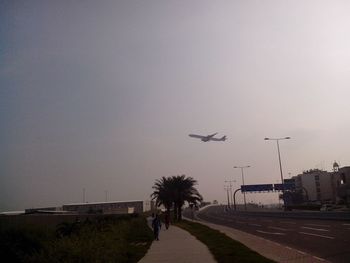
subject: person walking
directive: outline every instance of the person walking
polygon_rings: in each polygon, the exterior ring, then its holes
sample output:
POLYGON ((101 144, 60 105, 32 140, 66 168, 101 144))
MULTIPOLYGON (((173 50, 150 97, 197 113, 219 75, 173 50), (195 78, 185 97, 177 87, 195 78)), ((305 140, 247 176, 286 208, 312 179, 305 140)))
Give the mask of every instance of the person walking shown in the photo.
POLYGON ((152 226, 154 234, 154 238, 159 241, 159 234, 161 226, 161 222, 157 213, 156 215, 152 222, 152 226))
POLYGON ((170 216, 168 212, 166 212, 164 220, 165 220, 165 225, 166 229, 168 229, 170 224, 170 216))

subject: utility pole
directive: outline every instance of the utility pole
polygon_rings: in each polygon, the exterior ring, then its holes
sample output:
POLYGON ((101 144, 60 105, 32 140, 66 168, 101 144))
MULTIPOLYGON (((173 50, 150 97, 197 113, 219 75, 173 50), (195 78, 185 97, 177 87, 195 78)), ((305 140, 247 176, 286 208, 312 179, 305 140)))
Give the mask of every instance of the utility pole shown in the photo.
MULTIPOLYGON (((244 171, 243 173, 244 168, 248 168, 251 166, 249 165, 245 166, 234 166, 234 168, 238 168, 241 169, 242 181, 242 185, 245 186, 244 179, 244 171)), ((243 191, 244 200, 244 204, 245 210, 247 210, 246 201, 245 191, 243 191)))
POLYGON ((230 191, 231 204, 233 204, 233 197, 232 190, 233 186, 232 188, 233 185, 231 184, 237 182, 234 180, 227 180, 229 181, 225 181, 225 183, 229 183, 230 191))
POLYGON ((230 189, 229 186, 224 186, 224 190, 225 189, 227 193, 228 207, 230 207, 230 203, 229 192, 230 189))
POLYGON ((85 188, 83 188, 83 203, 85 203, 85 188))

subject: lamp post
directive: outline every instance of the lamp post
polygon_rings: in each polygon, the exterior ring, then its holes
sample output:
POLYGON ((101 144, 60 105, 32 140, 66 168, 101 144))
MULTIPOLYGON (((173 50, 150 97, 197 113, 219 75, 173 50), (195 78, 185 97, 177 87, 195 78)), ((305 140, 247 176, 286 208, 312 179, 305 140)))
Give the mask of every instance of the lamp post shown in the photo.
MULTIPOLYGON (((245 185, 244 180, 244 171, 243 173, 244 168, 248 168, 251 166, 247 165, 249 166, 234 166, 234 168, 238 168, 241 169, 242 181, 243 186, 245 185)), ((245 210, 247 210, 246 201, 245 191, 243 191, 244 200, 244 204, 245 210)))
POLYGON ((264 138, 264 140, 272 140, 276 141, 277 145, 278 153, 279 163, 281 179, 282 187, 282 194, 283 198, 284 208, 286 211, 285 196, 285 192, 284 183, 282 167, 280 154, 279 143, 280 140, 284 140, 291 139, 291 137, 286 137, 282 138, 264 138))

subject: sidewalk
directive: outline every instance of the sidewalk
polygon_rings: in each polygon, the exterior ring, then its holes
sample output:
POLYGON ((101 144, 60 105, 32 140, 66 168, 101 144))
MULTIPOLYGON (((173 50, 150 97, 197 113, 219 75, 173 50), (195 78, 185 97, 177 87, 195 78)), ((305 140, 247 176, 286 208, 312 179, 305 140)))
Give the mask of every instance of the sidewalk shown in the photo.
POLYGON ((242 243, 251 249, 264 256, 277 262, 299 263, 328 262, 326 260, 310 255, 306 253, 277 243, 242 231, 232 228, 220 225, 209 223, 201 220, 196 222, 200 223, 212 228, 220 231, 224 233, 231 238, 242 243))
POLYGON ((214 258, 205 245, 199 241, 193 236, 186 231, 179 228, 175 226, 171 225, 167 231, 163 224, 159 237, 160 241, 153 241, 152 245, 146 254, 145 257, 140 260, 139 263, 153 263, 162 262, 190 263, 194 262, 207 263, 212 263, 216 262, 214 258))

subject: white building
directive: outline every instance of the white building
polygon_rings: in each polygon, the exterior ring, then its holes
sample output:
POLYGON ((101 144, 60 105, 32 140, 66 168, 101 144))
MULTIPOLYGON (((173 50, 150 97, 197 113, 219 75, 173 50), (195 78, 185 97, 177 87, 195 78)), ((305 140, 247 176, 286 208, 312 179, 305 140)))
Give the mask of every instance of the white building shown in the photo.
POLYGON ((296 189, 302 189, 307 196, 309 201, 315 201, 326 202, 333 201, 336 195, 335 188, 333 185, 332 174, 326 171, 322 171, 317 169, 306 171, 300 174, 293 178, 295 179, 296 189))
POLYGON ((136 200, 138 201, 120 201, 104 202, 82 203, 76 203, 63 205, 63 210, 66 211, 74 212, 82 214, 90 213, 113 214, 122 214, 139 213, 143 213, 143 201, 136 200))

